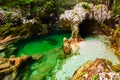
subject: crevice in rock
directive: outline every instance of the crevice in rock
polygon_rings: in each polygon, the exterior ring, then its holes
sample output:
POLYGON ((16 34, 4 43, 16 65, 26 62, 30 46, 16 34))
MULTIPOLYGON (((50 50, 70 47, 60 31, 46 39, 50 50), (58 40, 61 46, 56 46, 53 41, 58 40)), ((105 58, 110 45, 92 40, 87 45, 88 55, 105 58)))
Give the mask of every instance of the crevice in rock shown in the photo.
POLYGON ((80 24, 79 25, 79 33, 80 31, 79 36, 80 34, 82 38, 83 36, 83 38, 87 36, 101 34, 103 34, 101 26, 97 21, 93 20, 85 19, 87 20, 85 20, 80 24))

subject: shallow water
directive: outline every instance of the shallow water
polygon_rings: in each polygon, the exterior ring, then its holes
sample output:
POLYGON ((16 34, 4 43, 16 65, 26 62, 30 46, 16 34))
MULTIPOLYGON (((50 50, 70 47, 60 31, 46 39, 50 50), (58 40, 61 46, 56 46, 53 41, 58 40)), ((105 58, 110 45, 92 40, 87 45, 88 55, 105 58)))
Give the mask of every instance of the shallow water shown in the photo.
POLYGON ((54 32, 56 33, 52 33, 47 35, 41 36, 34 38, 27 39, 21 40, 16 43, 16 47, 18 48, 16 56, 29 55, 33 56, 31 55, 41 56, 41 58, 37 61, 35 61, 31 63, 27 66, 27 69, 26 69, 19 74, 21 76, 18 76, 18 80, 20 79, 21 80, 46 80, 50 79, 53 80, 50 78, 55 76, 54 75, 57 70, 60 66, 60 63, 63 62, 64 57, 64 53, 62 49, 62 42, 64 37, 70 38, 70 34, 69 33, 61 32, 54 32), (23 74, 24 71, 24 76, 23 74), (21 75, 22 73, 22 77, 21 75))
POLYGON ((41 59, 32 63, 28 66, 30 71, 29 74, 26 70, 27 75, 24 75, 21 79, 21 80, 25 80, 23 79, 26 78, 26 80, 54 80, 55 78, 58 80, 65 80, 69 78, 71 78, 74 73, 78 68, 89 60, 94 60, 97 58, 103 58, 109 60, 114 64, 119 64, 120 62, 114 54, 114 49, 110 48, 110 44, 108 39, 104 36, 90 36, 85 38, 85 41, 79 43, 80 50, 79 51, 80 54, 72 56, 72 57, 65 59, 64 58, 64 53, 62 49, 62 45, 63 37, 70 37, 70 35, 69 33, 65 33, 59 32, 61 33, 57 33, 49 34, 50 35, 40 37, 23 40, 19 41, 16 45, 19 49, 18 50, 18 54, 17 52, 16 56, 29 55, 39 54, 38 55, 38 56, 42 56, 41 59))
POLYGON ((89 37, 86 37, 85 40, 86 41, 80 42, 79 46, 80 48, 79 53, 81 54, 74 56, 73 56, 67 60, 65 64, 63 65, 61 70, 56 73, 56 76, 57 80, 65 80, 69 78, 71 78, 74 73, 78 68, 89 60, 95 60, 97 58, 102 58, 106 59, 110 61, 114 64, 120 64, 120 62, 114 54, 114 49, 110 48, 110 44, 108 39, 104 36, 94 36, 89 37))

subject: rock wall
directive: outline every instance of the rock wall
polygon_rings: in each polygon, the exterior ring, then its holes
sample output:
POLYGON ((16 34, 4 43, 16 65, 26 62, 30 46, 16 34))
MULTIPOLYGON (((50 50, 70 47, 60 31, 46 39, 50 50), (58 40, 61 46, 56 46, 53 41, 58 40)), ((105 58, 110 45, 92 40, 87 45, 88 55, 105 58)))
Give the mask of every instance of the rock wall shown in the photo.
POLYGON ((76 4, 73 9, 69 10, 67 10, 62 14, 60 15, 59 19, 60 27, 63 29, 70 29, 72 31, 72 35, 70 36, 74 37, 78 37, 79 30, 79 26, 83 21, 88 19, 90 20, 94 20, 98 22, 98 23, 102 23, 107 20, 111 18, 112 12, 108 10, 107 6, 103 4, 95 5, 88 3, 82 2, 77 4, 76 4))

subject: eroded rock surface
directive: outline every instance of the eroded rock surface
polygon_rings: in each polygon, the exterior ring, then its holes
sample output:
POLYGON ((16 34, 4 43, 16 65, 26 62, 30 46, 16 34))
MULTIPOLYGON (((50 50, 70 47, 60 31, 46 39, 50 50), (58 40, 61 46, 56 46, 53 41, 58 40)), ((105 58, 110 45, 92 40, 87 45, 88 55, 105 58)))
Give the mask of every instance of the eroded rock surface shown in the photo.
POLYGON ((91 61, 88 62, 82 66, 76 71, 71 80, 105 80, 103 79, 108 80, 119 80, 120 78, 120 74, 112 71, 110 68, 106 63, 104 59, 98 59, 100 58, 96 59, 97 60, 93 62, 91 61))
POLYGON ((111 11, 108 10, 107 6, 103 4, 95 5, 95 6, 92 4, 87 3, 83 2, 76 4, 73 9, 69 10, 65 10, 65 11, 64 13, 60 15, 59 19, 60 27, 63 29, 70 29, 72 31, 72 35, 70 36, 74 37, 78 37, 79 30, 79 26, 84 20, 88 19, 97 21, 98 23, 102 23, 106 20, 110 19, 111 17, 111 11))
POLYGON ((69 54, 77 54, 79 50, 79 43, 84 40, 81 38, 69 38, 71 39, 64 38, 63 41, 63 48, 64 52, 66 55, 69 54))
POLYGON ((0 58, 0 79, 1 79, 10 74, 14 72, 17 72, 18 68, 29 60, 31 57, 27 56, 17 57, 15 59, 14 55, 13 57, 7 58, 0 58))
POLYGON ((8 21, 18 22, 16 21, 21 21, 20 17, 21 19, 22 17, 21 12, 19 10, 13 11, 12 10, 6 11, 0 8, 0 24, 4 24, 10 22, 8 21))

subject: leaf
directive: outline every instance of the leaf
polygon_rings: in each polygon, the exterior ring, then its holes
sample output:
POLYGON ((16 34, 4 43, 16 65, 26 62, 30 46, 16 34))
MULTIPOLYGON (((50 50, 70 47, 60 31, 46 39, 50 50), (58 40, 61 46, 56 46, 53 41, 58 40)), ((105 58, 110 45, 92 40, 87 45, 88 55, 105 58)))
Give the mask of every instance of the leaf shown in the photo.
POLYGON ((35 0, 19 0, 19 3, 22 4, 29 4, 35 0))
POLYGON ((36 12, 40 11, 40 7, 36 6, 33 8, 34 13, 35 12, 36 12))

